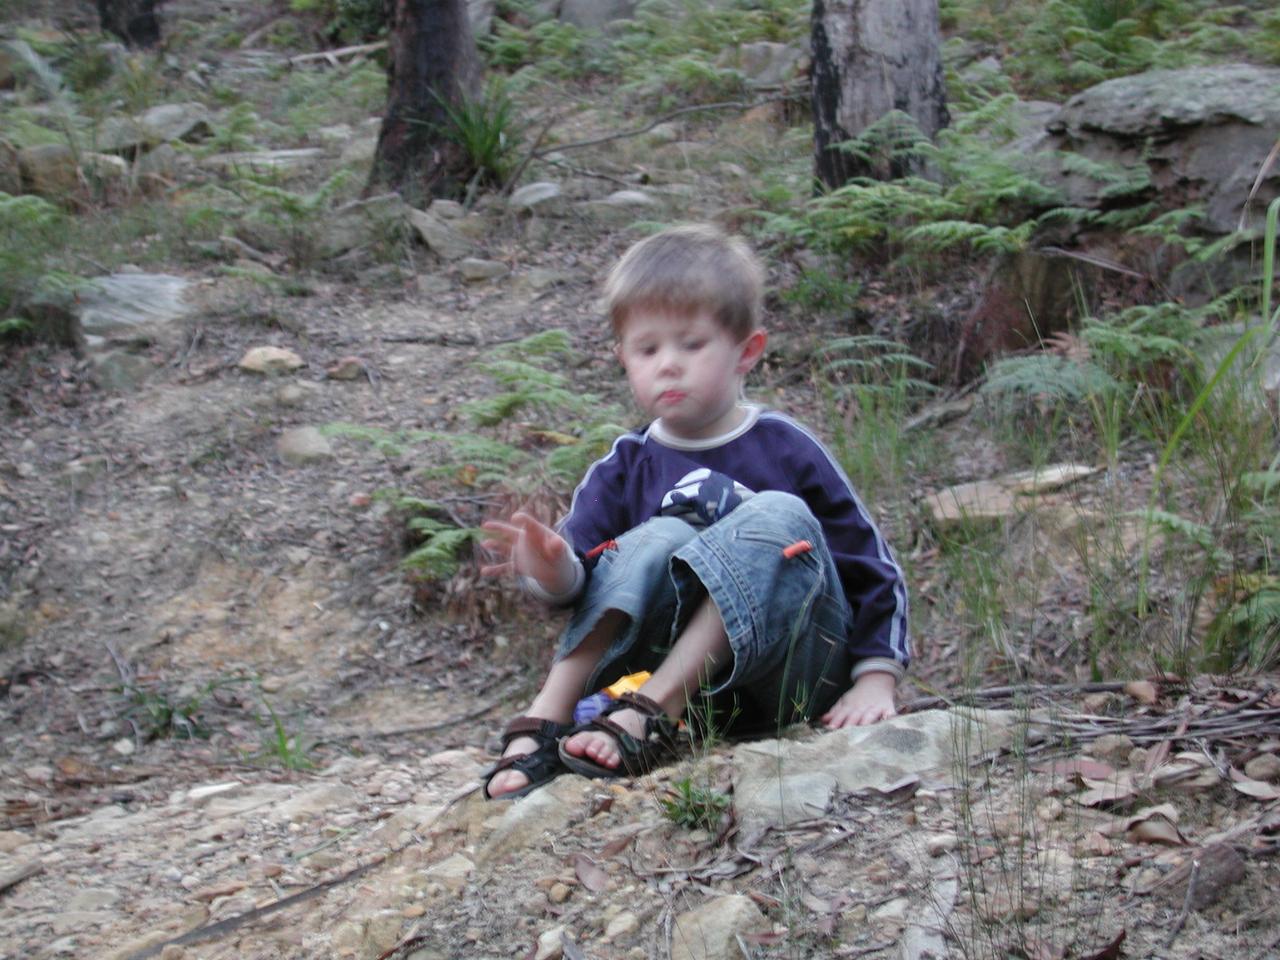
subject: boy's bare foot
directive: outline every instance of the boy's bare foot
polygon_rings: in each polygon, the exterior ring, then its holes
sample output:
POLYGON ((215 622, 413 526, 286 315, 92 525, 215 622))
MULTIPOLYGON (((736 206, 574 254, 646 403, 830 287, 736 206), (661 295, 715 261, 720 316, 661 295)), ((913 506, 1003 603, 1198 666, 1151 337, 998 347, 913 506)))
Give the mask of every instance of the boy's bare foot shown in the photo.
POLYGON ((549 720, 531 713, 510 720, 502 734, 503 753, 501 758, 485 775, 485 780, 482 788, 489 799, 512 798, 522 796, 554 778, 565 770, 559 752, 559 739, 571 729, 567 722, 549 720))
MULTIPOLYGON (((585 758, 609 769, 617 769, 623 760, 616 738, 604 731, 596 730, 587 730, 574 735, 564 742, 564 751, 570 755, 585 758)), ((637 738, 642 738, 644 734, 645 716, 630 708, 609 713, 609 719, 637 738)))
MULTIPOLYGON (((508 793, 514 792, 527 786, 530 781, 527 775, 517 769, 506 769, 499 772, 492 777, 486 788, 488 795, 491 799, 496 799, 508 793)), ((531 737, 520 737, 511 741, 503 752, 502 757, 526 755, 533 753, 539 748, 539 742, 531 737)))

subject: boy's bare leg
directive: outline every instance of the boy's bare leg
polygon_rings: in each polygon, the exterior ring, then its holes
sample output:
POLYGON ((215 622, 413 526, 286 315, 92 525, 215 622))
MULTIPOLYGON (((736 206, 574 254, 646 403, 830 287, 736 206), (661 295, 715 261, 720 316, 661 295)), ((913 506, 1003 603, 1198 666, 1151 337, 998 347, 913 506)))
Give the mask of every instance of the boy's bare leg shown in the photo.
MULTIPOLYGON (((677 719, 684 713, 689 697, 729 659, 731 651, 721 616, 711 598, 706 596, 662 663, 639 691, 657 702, 672 719, 677 719)), ((622 762, 615 737, 603 732, 585 731, 565 740, 566 753, 587 758, 613 770, 622 762)), ((645 716, 626 708, 610 714, 610 719, 638 738, 643 736, 645 716)))
MULTIPOLYGON (((565 724, 571 720, 574 707, 583 694, 584 687, 621 625, 622 613, 607 611, 589 635, 569 654, 553 664, 543 685, 523 715, 565 724)), ((495 797, 523 788, 528 782, 526 775, 518 770, 508 769, 495 774, 488 786, 489 797, 495 797)), ((538 747, 538 742, 526 736, 512 740, 503 753, 504 757, 530 753, 538 747)))

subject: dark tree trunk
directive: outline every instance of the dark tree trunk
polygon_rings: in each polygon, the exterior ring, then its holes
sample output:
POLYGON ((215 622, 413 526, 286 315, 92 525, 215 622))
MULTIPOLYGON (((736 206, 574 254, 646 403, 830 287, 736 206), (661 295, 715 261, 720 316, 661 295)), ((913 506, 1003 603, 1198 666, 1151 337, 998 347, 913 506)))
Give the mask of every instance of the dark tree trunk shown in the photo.
POLYGON ((122 39, 127 46, 147 48, 155 46, 160 40, 160 25, 155 9, 156 0, 98 0, 97 4, 102 29, 122 39))
POLYGON ((478 95, 481 69, 469 20, 466 0, 393 0, 390 23, 388 76, 389 86, 387 110, 383 119, 368 188, 397 188, 411 203, 430 197, 459 197, 474 170, 465 150, 447 136, 449 121, 447 106, 454 108, 478 95))
POLYGON ((950 121, 946 107, 938 6, 937 0, 814 0, 811 17, 812 71, 811 97, 814 126, 815 175, 827 187, 837 187, 860 175, 883 179, 903 175, 918 165, 902 156, 876 155, 861 158, 834 146, 855 137, 894 110, 908 114, 927 137, 931 138, 950 121))

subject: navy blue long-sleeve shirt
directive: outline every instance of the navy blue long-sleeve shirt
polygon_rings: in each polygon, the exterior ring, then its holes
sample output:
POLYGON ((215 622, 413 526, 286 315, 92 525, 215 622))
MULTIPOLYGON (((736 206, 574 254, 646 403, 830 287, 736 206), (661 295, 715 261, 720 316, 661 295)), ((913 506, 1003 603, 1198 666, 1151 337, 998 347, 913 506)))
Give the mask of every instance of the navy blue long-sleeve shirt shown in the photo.
POLYGON ((583 567, 572 592, 556 600, 572 600, 581 590, 593 564, 588 556, 593 549, 654 517, 673 512, 673 493, 688 485, 690 473, 702 468, 720 474, 751 492, 783 491, 803 499, 822 527, 852 613, 848 644, 855 663, 853 676, 879 669, 901 676, 910 659, 907 625, 907 592, 901 569, 842 469, 822 443, 802 425, 782 414, 748 405, 743 423, 723 436, 697 442, 666 434, 659 420, 642 431, 620 435, 608 454, 590 467, 574 493, 569 512, 559 525, 559 532, 569 541, 583 567))

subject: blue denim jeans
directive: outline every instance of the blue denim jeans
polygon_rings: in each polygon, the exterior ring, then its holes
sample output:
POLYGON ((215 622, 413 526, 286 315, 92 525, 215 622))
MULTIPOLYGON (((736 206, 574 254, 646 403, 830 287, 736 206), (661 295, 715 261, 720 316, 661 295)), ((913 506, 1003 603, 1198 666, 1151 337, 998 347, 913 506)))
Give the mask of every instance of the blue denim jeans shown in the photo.
POLYGON ((611 610, 624 617, 585 691, 590 693, 630 672, 655 669, 701 602, 708 595, 723 619, 733 658, 700 695, 720 728, 759 733, 823 714, 849 686, 852 663, 845 640, 851 613, 819 524, 802 499, 786 493, 768 491, 751 496, 727 516, 703 530, 669 516, 654 518, 617 538, 617 548, 603 551, 561 639, 559 657, 573 651, 611 610), (787 558, 783 549, 804 539, 813 548, 787 558))

